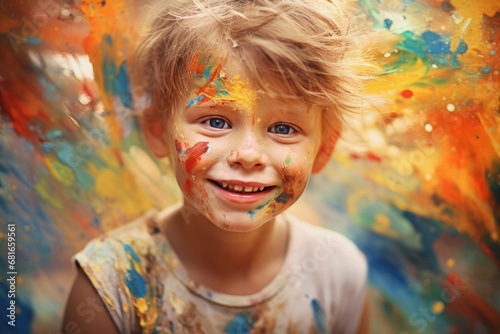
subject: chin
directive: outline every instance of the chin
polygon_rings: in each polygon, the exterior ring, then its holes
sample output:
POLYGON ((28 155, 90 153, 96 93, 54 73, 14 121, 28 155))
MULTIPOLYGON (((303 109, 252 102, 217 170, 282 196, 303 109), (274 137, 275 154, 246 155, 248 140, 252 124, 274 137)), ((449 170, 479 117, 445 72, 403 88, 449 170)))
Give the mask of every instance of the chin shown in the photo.
POLYGON ((210 220, 211 220, 213 224, 222 230, 229 232, 250 232, 256 230, 274 218, 274 216, 266 220, 252 218, 249 214, 245 212, 244 214, 240 213, 228 213, 218 214, 210 220))

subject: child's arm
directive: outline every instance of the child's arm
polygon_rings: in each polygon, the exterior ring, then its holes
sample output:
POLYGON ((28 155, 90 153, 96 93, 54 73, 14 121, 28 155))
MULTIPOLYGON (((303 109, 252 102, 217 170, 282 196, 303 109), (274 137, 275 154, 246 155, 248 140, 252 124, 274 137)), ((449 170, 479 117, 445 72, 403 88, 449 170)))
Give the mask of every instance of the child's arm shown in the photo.
POLYGON ((364 304, 360 320, 358 327, 357 334, 368 334, 370 330, 370 309, 369 305, 370 305, 368 292, 366 295, 364 304))
POLYGON ((97 292, 86 275, 79 269, 77 278, 74 283, 67 303, 62 328, 62 332, 66 334, 105 333, 114 334, 118 334, 119 332, 114 322, 97 292))

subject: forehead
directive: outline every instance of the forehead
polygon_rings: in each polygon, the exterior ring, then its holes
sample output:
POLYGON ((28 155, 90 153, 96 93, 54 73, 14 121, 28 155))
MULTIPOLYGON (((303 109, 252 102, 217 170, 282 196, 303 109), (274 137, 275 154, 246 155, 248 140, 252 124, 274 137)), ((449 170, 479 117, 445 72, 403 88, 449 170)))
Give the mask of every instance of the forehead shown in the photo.
POLYGON ((202 53, 198 51, 191 60, 188 72, 193 84, 189 92, 188 101, 186 105, 187 108, 204 105, 219 105, 234 106, 247 111, 255 111, 255 108, 265 100, 266 104, 271 104, 275 107, 279 107, 296 112, 303 111, 310 109, 308 105, 299 98, 287 96, 284 94, 271 93, 264 88, 255 88, 263 85, 269 87, 276 79, 263 78, 258 86, 249 79, 245 69, 241 62, 234 57, 228 57, 219 53, 202 53))

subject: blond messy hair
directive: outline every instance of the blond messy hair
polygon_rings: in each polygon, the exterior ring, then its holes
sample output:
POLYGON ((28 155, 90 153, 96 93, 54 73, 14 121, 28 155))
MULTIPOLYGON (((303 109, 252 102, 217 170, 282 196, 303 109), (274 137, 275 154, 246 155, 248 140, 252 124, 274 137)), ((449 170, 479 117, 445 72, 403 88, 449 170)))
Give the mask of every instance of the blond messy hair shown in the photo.
POLYGON ((332 129, 339 129, 339 124, 344 114, 359 111, 364 99, 363 88, 366 77, 359 73, 359 66, 365 63, 362 49, 356 47, 359 29, 355 29, 345 1, 305 0, 205 0, 172 0, 159 2, 150 13, 149 31, 137 49, 134 60, 133 81, 149 95, 152 108, 146 109, 145 119, 155 121, 163 119, 175 110, 185 107, 187 97, 193 84, 188 68, 197 51, 228 56, 238 60, 254 86, 284 100, 293 99, 312 105, 318 105, 323 111, 323 124, 332 129))

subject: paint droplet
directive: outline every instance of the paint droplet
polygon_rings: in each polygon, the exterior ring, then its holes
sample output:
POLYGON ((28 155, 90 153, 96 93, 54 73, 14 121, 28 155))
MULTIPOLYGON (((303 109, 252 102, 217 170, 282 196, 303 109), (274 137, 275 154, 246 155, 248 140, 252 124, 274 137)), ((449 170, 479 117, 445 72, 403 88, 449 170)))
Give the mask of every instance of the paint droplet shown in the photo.
POLYGON ((24 230, 28 232, 29 230, 30 232, 30 227, 27 225, 25 225, 24 228, 24 230))
POLYGON ((498 233, 495 231, 494 230, 491 234, 491 238, 493 241, 497 241, 498 239, 498 233))
POLYGON ((491 71, 489 67, 488 66, 484 66, 482 70, 483 70, 484 73, 490 73, 491 71))
POLYGON ((453 112, 455 111, 455 107, 454 105, 450 103, 449 105, 448 103, 446 107, 449 112, 453 112))
POLYGON ((401 92, 401 95, 405 98, 411 98, 413 96, 413 92, 410 90, 405 90, 401 92))
POLYGON ((391 53, 386 53, 385 52, 384 57, 386 57, 386 58, 391 56, 391 53))
POLYGON ((287 155, 286 159, 285 160, 285 164, 288 165, 289 165, 292 159, 290 155, 287 155))
POLYGON ((493 51, 490 51, 490 55, 495 55, 495 51, 491 50, 493 51))
POLYGON ((260 118, 257 118, 256 122, 257 120, 257 124, 258 124, 262 121, 261 120, 260 118))
POLYGON ((424 127, 425 131, 427 132, 431 132, 433 131, 433 127, 430 123, 426 123, 424 127))
POLYGON ((431 280, 430 279, 426 279, 423 281, 424 285, 425 286, 429 286, 431 282, 431 280))
POLYGON ((451 258, 450 258, 446 261, 446 265, 449 267, 454 267, 455 265, 455 260, 451 258))
POLYGON ((433 303, 432 307, 432 311, 434 314, 438 314, 442 313, 445 307, 444 303, 441 301, 437 301, 433 303))
POLYGON ((13 196, 12 195, 8 195, 8 199, 9 201, 13 201, 13 196))
POLYGON ((384 28, 388 29, 389 31, 391 27, 393 23, 393 21, 392 20, 387 18, 387 19, 384 20, 384 28))
POLYGON ((447 99, 444 95, 442 98, 443 102, 444 101, 447 99))
MULTIPOLYGON (((17 188, 17 186, 16 185, 12 185, 11 188, 14 192, 17 188)), ((491 127, 490 129, 492 129, 491 127)))
POLYGON ((425 179, 428 181, 432 179, 432 175, 428 173, 428 174, 425 175, 425 179))

